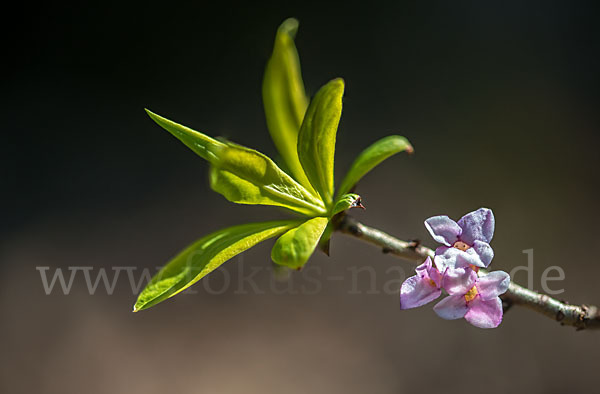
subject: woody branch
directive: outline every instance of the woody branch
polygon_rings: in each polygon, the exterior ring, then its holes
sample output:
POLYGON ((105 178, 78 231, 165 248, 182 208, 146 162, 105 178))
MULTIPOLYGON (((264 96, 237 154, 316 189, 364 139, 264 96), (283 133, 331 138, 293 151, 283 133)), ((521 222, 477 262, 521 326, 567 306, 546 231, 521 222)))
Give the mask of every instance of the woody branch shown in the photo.
MULTIPOLYGON (((520 305, 541 313, 563 325, 574 326, 577 330, 588 329, 600 329, 600 309, 593 305, 573 305, 566 302, 557 300, 545 294, 530 290, 511 281, 510 285, 506 293, 501 296, 506 311, 513 305, 520 305)), ((414 241, 404 241, 396 238, 384 232, 365 225, 348 215, 345 215, 337 219, 336 230, 380 247, 384 253, 389 253, 414 263, 420 264, 428 257, 434 257, 434 251, 414 241)))

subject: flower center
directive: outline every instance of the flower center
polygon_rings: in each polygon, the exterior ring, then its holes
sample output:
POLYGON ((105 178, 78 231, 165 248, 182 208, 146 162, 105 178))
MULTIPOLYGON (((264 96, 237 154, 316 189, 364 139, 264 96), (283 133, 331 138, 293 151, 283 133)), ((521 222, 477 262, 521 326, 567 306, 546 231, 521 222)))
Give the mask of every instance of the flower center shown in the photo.
POLYGON ((437 288, 437 284, 436 283, 433 279, 429 279, 429 284, 433 287, 437 288))
POLYGON ((464 251, 468 250, 470 247, 469 245, 461 241, 458 241, 454 243, 453 247, 458 249, 464 251))
POLYGON ((471 301, 477 296, 478 292, 476 286, 473 286, 464 296, 465 299, 467 303, 471 301))

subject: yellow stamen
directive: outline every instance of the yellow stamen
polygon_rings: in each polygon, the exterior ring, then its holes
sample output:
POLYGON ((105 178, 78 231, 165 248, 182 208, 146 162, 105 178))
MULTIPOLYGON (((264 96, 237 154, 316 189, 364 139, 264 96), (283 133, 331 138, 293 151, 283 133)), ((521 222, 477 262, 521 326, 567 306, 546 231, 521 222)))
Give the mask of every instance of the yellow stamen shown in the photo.
POLYGON ((437 289, 437 285, 433 279, 429 279, 429 283, 432 287, 436 287, 437 289))
POLYGON ((458 241, 454 243, 453 247, 463 251, 465 251, 471 247, 467 244, 461 241, 458 241))
POLYGON ((467 303, 471 301, 477 296, 478 292, 476 286, 473 286, 465 295, 464 297, 467 303))

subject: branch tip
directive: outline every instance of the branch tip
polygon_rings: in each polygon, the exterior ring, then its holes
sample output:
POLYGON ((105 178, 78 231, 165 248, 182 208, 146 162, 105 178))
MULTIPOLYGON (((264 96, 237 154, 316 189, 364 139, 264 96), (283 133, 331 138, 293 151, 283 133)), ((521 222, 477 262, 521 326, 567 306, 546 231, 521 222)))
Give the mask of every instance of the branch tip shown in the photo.
MULTIPOLYGON (((600 329, 600 310, 597 306, 584 304, 580 305, 573 305, 564 301, 560 301, 549 296, 523 287, 511 281, 507 292, 500 296, 504 312, 508 311, 514 305, 521 305, 545 315, 563 325, 574 326, 577 330, 590 329, 600 329)), ((354 236, 379 247, 386 254, 392 254, 419 265, 428 257, 434 256, 434 250, 421 245, 420 240, 404 241, 400 240, 382 231, 363 225, 348 215, 344 215, 337 223, 335 230, 354 236)))

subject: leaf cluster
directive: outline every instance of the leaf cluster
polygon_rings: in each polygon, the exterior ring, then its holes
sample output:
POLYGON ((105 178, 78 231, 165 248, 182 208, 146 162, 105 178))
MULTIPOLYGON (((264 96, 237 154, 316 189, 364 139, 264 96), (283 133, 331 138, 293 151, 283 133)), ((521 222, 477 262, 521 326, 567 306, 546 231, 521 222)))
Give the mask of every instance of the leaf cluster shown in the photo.
POLYGON ((238 225, 214 232, 193 243, 167 263, 143 290, 134 307, 134 311, 147 309, 184 290, 236 255, 269 238, 278 237, 272 249, 271 258, 277 264, 296 269, 303 267, 319 244, 326 248, 333 229, 332 217, 353 207, 360 206, 360 196, 350 192, 361 178, 386 158, 403 151, 412 152, 412 147, 404 137, 393 135, 377 141, 363 151, 352 164, 336 191, 334 187, 334 164, 336 137, 342 111, 344 81, 339 78, 329 81, 309 100, 302 81, 299 58, 294 41, 299 22, 291 17, 282 23, 277 31, 272 55, 266 66, 262 90, 267 126, 277 149, 283 160, 285 171, 267 156, 255 150, 227 141, 216 139, 165 118, 147 110, 148 115, 160 126, 169 132, 210 164, 210 184, 212 189, 233 203, 269 205, 285 208, 301 215, 302 220, 273 221, 238 225))

